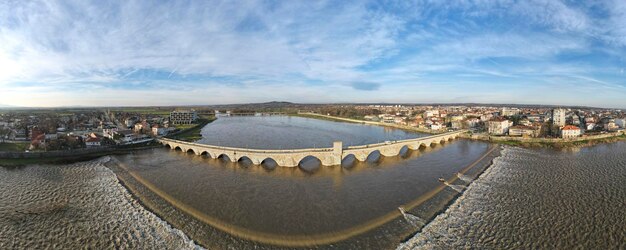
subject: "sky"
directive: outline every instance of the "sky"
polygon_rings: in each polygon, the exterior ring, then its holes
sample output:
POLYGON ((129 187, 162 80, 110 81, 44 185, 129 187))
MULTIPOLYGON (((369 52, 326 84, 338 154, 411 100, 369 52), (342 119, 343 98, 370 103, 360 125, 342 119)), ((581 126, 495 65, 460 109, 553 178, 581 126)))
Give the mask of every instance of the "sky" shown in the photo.
POLYGON ((0 106, 52 107, 57 106, 125 106, 192 105, 286 101, 304 103, 386 102, 391 103, 494 103, 580 105, 602 107, 626 108, 626 0, 578 1, 543 0, 501 1, 241 1, 91 1, 84 0, 42 1, 2 0, 0 4, 0 106))

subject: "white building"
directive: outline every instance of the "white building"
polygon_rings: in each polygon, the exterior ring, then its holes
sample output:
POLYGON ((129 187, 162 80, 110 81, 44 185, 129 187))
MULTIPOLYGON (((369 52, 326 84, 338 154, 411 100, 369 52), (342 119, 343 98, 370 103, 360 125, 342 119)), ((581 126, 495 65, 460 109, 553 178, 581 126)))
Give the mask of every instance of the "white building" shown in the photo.
POLYGON ((162 136, 167 134, 168 130, 165 128, 161 127, 157 125, 156 125, 152 127, 152 134, 155 136, 162 136))
POLYGON ((571 125, 566 125, 568 126, 564 126, 561 130, 561 137, 564 138, 572 138, 579 137, 582 133, 581 129, 578 127, 571 125))
POLYGON ((626 119, 622 118, 623 119, 615 119, 614 121, 616 125, 623 129, 626 128, 626 119))
POLYGON ((566 117, 565 119, 566 114, 566 110, 564 109, 554 109, 552 115, 552 117, 553 125, 560 126, 558 127, 565 126, 566 124, 566 117))
POLYGON ((488 122, 488 130, 489 134, 496 135, 505 135, 509 132, 509 128, 513 125, 513 122, 505 119, 493 119, 488 122))
POLYGON ((506 107, 502 109, 501 114, 503 116, 515 116, 520 114, 521 112, 522 111, 517 108, 506 108, 506 107))

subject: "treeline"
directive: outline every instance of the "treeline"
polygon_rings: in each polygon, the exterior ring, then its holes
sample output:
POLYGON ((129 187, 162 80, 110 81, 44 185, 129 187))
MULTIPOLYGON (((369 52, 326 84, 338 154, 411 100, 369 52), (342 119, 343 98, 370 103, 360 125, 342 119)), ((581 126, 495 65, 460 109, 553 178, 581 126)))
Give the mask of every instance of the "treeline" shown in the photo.
POLYGON ((327 115, 350 118, 361 118, 366 115, 378 115, 382 113, 379 109, 358 109, 351 107, 325 106, 327 107, 321 107, 318 109, 318 113, 327 115))

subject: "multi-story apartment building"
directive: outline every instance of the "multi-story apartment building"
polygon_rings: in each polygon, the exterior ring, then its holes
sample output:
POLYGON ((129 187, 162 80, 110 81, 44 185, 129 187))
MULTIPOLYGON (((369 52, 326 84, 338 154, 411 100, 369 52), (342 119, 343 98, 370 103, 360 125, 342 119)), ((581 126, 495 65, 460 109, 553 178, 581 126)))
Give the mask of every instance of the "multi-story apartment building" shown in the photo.
POLYGON ((561 127, 566 125, 566 117, 565 119, 566 114, 566 110, 564 109, 554 109, 552 113, 552 117, 553 125, 561 127))
POLYGON ((196 121, 197 117, 198 119, 197 112, 193 110, 189 110, 191 111, 172 111, 170 114, 170 121, 174 124, 191 124, 196 121))

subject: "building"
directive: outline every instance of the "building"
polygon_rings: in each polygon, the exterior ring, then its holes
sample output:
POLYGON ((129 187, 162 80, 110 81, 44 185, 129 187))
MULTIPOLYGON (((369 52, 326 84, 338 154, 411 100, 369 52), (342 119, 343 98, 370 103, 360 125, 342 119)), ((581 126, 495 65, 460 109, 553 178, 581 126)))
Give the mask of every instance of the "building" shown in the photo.
POLYGON ((85 140, 85 144, 87 148, 100 147, 101 145, 101 139, 97 137, 90 137, 85 140))
POLYGON ((488 130, 489 134, 496 135, 505 135, 509 132, 509 128, 512 126, 513 122, 502 118, 494 118, 488 122, 488 130))
POLYGON ((579 137, 582 133, 581 129, 578 127, 571 125, 566 125, 568 126, 564 126, 561 130, 561 137, 564 138, 574 138, 579 137))
POLYGON ((532 137, 536 137, 539 135, 540 129, 536 129, 535 127, 519 125, 517 126, 511 126, 509 129, 509 136, 515 136, 532 137))
POLYGON ((554 109, 552 113, 552 117, 553 125, 561 127, 566 125, 566 117, 565 119, 566 114, 566 110, 564 109, 554 109))
POLYGON ((127 128, 132 128, 138 120, 136 117, 133 117, 125 119, 125 124, 127 128))
POLYGON ((611 132, 616 131, 619 129, 618 125, 612 119, 610 120, 604 124, 604 129, 611 132))
POLYGON ((503 116, 515 116, 520 114, 522 112, 519 109, 515 108, 506 108, 506 107, 502 109, 501 114, 503 116))
POLYGON ((167 129, 159 126, 158 125, 154 125, 152 128, 152 134, 155 136, 162 136, 167 134, 167 129))
POLYGON ((191 124, 197 120, 198 116, 197 117, 197 112, 193 110, 189 111, 172 111, 170 114, 170 121, 174 124, 191 124))
POLYGON ((614 121, 616 125, 623 129, 626 128, 626 119, 624 118, 620 119, 615 119, 614 121))
POLYGON ((130 130, 119 130, 114 132, 116 136, 114 137, 119 137, 121 141, 125 143, 133 141, 133 139, 134 133, 130 130))
POLYGON ((468 118, 466 122, 468 127, 470 128, 474 128, 479 126, 480 124, 480 119, 476 118, 468 118))

